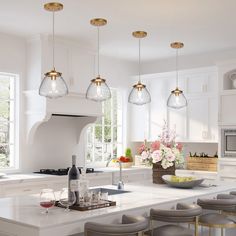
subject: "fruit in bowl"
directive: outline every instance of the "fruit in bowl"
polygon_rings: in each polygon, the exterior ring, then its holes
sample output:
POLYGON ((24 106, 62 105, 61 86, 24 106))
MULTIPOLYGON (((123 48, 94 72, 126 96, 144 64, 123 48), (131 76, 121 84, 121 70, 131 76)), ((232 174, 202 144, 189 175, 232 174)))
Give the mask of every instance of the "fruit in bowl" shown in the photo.
POLYGON ((190 177, 182 176, 176 176, 172 175, 171 177, 171 181, 174 182, 187 182, 195 180, 196 178, 189 176, 190 177))
POLYGON ((131 162, 131 161, 129 157, 122 156, 118 158, 118 161, 123 162, 127 163, 125 162, 131 162))

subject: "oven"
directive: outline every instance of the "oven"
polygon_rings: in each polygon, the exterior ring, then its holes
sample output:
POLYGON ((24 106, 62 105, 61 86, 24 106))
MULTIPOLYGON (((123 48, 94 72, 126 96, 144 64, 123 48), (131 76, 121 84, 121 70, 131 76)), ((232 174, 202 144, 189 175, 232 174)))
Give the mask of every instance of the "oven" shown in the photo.
POLYGON ((221 156, 224 157, 235 157, 236 159, 236 129, 222 129, 221 134, 221 156))

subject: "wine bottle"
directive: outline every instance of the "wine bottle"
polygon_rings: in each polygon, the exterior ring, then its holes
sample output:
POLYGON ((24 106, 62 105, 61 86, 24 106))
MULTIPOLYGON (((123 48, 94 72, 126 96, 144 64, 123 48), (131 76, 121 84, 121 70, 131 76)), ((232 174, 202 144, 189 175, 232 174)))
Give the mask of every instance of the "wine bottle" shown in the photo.
POLYGON ((75 192, 76 200, 75 204, 78 205, 79 203, 79 179, 80 173, 77 167, 76 166, 76 155, 72 155, 72 167, 69 169, 68 174, 68 191, 69 197, 68 195, 69 199, 71 195, 71 192, 75 192))

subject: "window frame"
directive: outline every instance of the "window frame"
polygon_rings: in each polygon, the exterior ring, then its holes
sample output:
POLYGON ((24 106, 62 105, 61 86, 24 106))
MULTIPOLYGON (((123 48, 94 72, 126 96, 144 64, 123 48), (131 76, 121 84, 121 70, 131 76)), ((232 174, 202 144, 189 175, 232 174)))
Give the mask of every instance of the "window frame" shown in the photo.
MULTIPOLYGON (((8 167, 0 168, 0 172, 7 173, 11 173, 19 170, 20 166, 20 162, 19 157, 20 157, 19 152, 19 133, 20 125, 19 127, 20 119, 20 76, 17 74, 2 72, 0 72, 0 77, 2 76, 9 77, 13 79, 14 93, 14 97, 12 100, 11 98, 9 99, 13 101, 14 107, 14 114, 12 120, 13 126, 14 124, 14 132, 13 143, 14 149, 13 153, 10 154, 11 165, 8 167)), ((5 99, 0 99, 0 101, 8 101, 5 99)))

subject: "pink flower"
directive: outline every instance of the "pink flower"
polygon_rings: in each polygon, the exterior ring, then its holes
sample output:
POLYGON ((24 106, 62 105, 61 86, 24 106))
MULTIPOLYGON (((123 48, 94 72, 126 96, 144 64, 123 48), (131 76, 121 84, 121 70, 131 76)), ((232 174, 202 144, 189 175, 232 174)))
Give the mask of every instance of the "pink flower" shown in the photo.
POLYGON ((142 144, 138 149, 138 153, 141 154, 142 154, 142 152, 146 150, 146 148, 145 144, 142 144))
POLYGON ((181 143, 177 143, 177 144, 176 148, 181 152, 182 152, 183 146, 181 143))
POLYGON ((155 163, 161 161, 162 159, 161 151, 159 150, 155 150, 152 154, 153 163, 155 163))
POLYGON ((152 143, 151 146, 152 151, 159 150, 160 148, 160 141, 156 141, 152 143))

